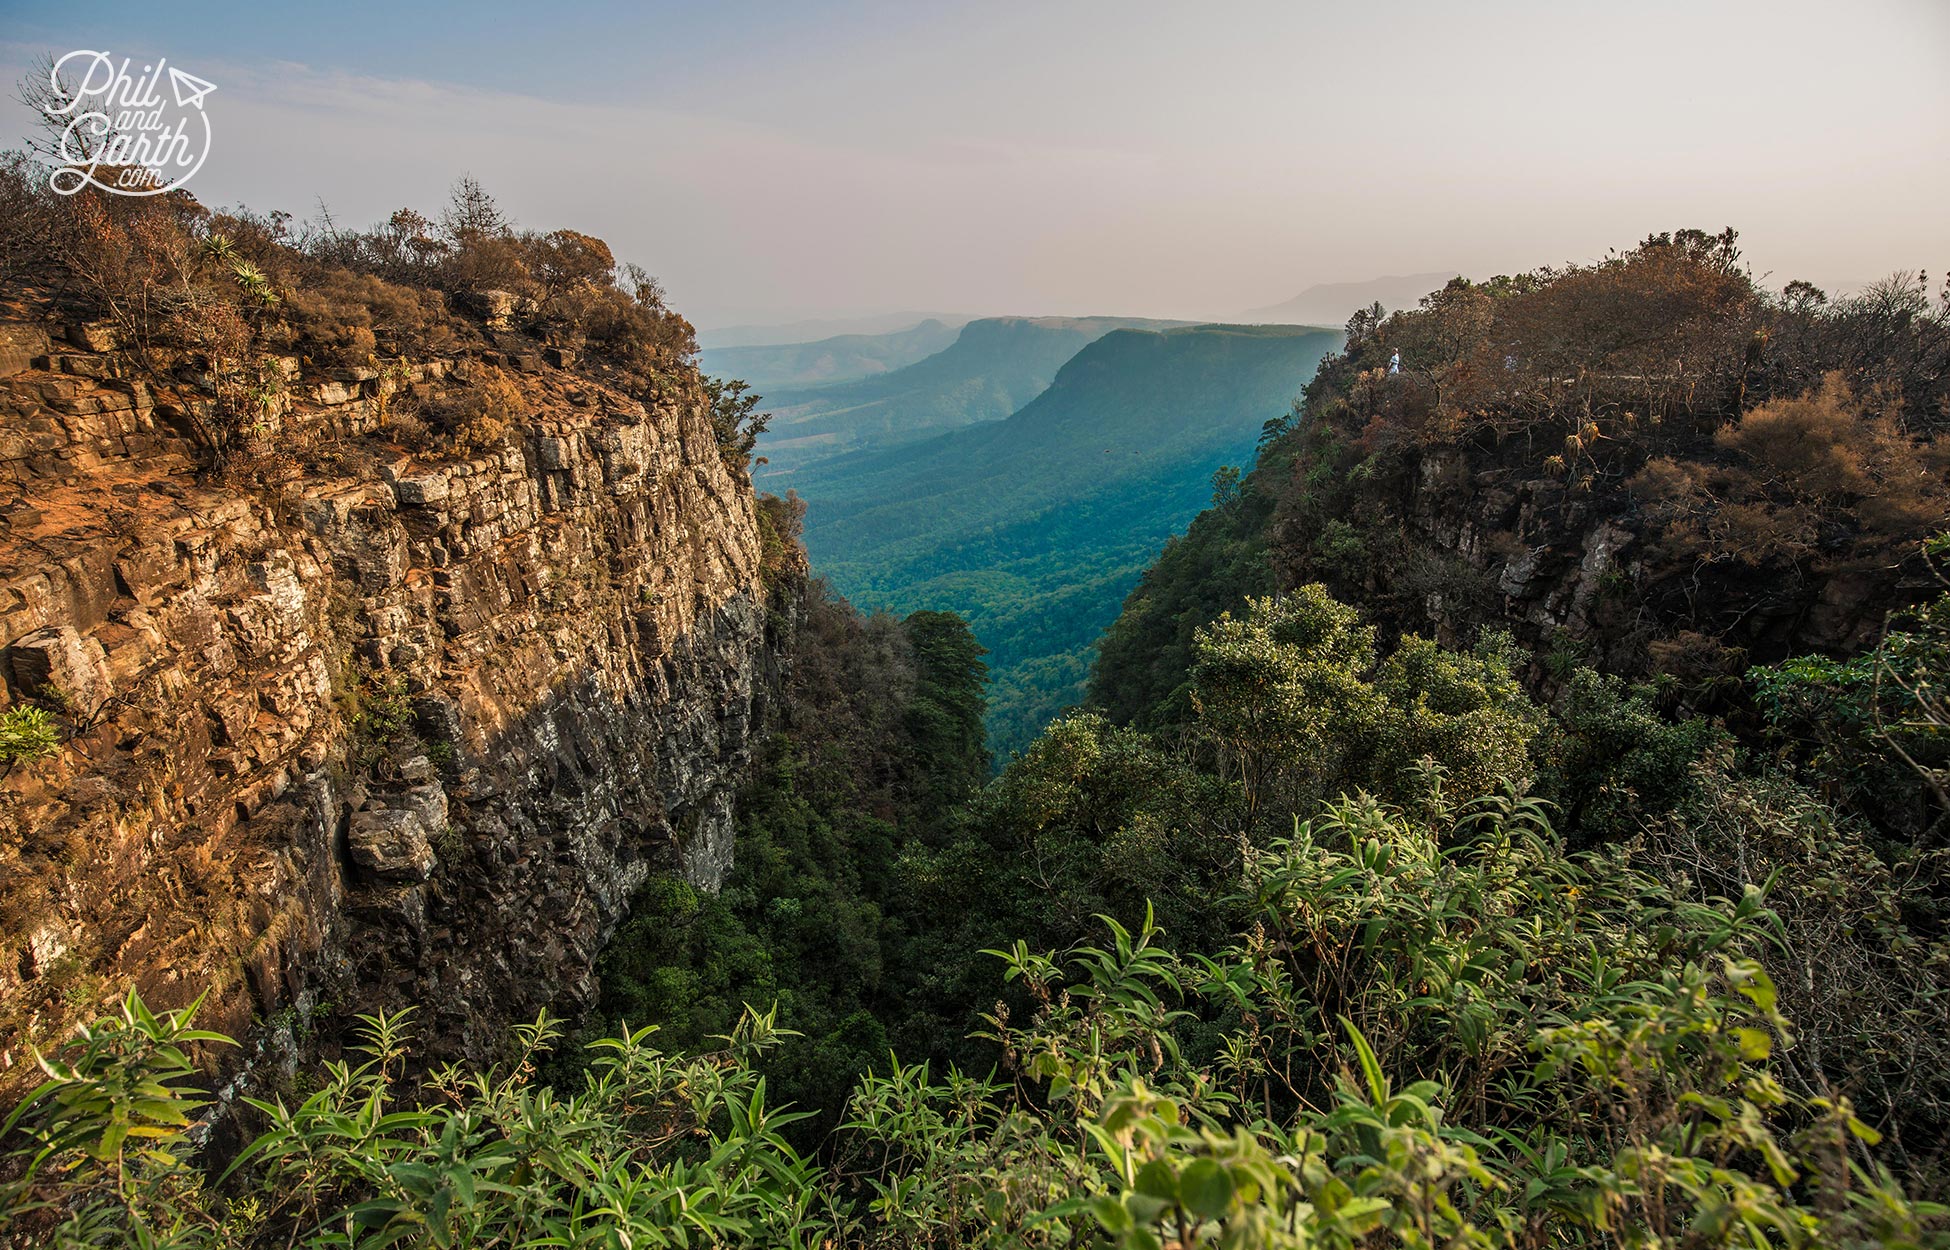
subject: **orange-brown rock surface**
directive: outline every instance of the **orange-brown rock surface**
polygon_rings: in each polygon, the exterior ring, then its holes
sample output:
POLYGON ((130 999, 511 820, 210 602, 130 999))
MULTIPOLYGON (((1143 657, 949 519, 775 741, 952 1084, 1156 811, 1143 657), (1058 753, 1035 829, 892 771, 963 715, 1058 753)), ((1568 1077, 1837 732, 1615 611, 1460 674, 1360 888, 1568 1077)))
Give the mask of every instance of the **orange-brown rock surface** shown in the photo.
POLYGON ((484 1052, 510 1020, 587 1001, 596 950, 650 866, 673 863, 713 885, 729 865, 731 796, 749 751, 767 624, 750 487, 724 466, 694 385, 652 408, 539 358, 514 361, 522 408, 505 443, 471 452, 413 450, 387 424, 402 404, 436 399, 478 362, 465 356, 327 372, 284 359, 285 383, 255 434, 219 473, 192 444, 182 396, 91 327, 14 320, 0 328, 0 696, 60 709, 64 742, 53 757, 14 764, 0 780, 0 1083, 15 1089, 33 1068, 25 1044, 48 1041, 131 983, 165 1006, 211 991, 210 1025, 265 1039, 303 1031, 310 1018, 412 1004, 436 1050, 484 1052))

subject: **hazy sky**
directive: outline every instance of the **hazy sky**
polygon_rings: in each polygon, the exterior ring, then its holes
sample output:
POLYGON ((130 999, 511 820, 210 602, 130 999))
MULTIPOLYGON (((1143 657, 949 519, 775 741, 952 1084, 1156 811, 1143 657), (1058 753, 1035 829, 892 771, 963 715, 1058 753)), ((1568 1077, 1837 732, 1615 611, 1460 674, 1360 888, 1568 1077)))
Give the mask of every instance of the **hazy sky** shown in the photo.
MULTIPOLYGON (((341 223, 369 225, 400 205, 436 209, 455 175, 471 171, 524 226, 581 228, 662 276, 677 306, 700 324, 901 309, 1216 317, 1279 301, 1314 283, 1452 268, 1478 276, 1602 254, 1660 228, 1737 226, 1757 273, 1835 285, 1919 266, 1940 274, 1950 254, 1950 0, 1540 2, 1024 3, 570 4, 337 0, 300 5, 101 0, 85 5, 0 0, 0 67, 15 81, 35 55, 84 47, 170 62, 212 81, 213 153, 189 188, 206 202, 310 213, 322 198, 341 223)), ((8 142, 31 120, 9 100, 8 142)))

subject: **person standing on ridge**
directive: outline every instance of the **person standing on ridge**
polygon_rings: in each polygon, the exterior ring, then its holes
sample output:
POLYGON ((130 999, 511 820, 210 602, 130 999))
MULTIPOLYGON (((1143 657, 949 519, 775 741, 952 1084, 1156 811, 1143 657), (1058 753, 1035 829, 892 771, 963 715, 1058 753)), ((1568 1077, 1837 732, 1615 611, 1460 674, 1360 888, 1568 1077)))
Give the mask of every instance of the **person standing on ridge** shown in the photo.
POLYGON ((1391 356, 1387 372, 1391 375, 1399 375, 1401 367, 1401 356, 1398 349, 1391 356))

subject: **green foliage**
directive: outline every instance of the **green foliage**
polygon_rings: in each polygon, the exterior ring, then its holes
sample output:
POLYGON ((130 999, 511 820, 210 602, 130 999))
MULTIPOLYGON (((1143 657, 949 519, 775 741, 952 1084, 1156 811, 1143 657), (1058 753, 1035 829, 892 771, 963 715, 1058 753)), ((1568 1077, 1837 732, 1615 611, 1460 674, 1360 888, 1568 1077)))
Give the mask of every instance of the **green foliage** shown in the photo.
POLYGON ((606 1012, 613 1018, 652 1021, 677 1045, 694 1046, 732 1027, 743 1002, 768 1003, 777 998, 779 988, 769 951, 746 931, 723 898, 702 893, 675 875, 657 874, 640 888, 632 903, 632 917, 613 939, 601 963, 606 1012))
POLYGON ((206 1101, 198 1097, 190 1049, 200 1042, 229 1043, 227 1038, 190 1027, 197 1005, 157 1014, 131 989, 117 1015, 91 1022, 56 1056, 35 1056, 48 1079, 21 1102, 0 1128, 0 1141, 17 1134, 24 1142, 13 1147, 19 1175, 0 1190, 0 1208, 12 1217, 55 1225, 51 1240, 62 1246, 121 1245, 162 1246, 198 1244, 200 1177, 191 1164, 190 1119, 206 1101))
POLYGON ((1249 600, 1247 616, 1235 619, 1229 612, 1199 632, 1190 676, 1200 728, 1221 748, 1220 768, 1239 777, 1251 813, 1257 813, 1297 768, 1306 768, 1322 781, 1334 778, 1378 717, 1381 697, 1366 679, 1375 661, 1374 630, 1361 626, 1357 611, 1330 598, 1322 587, 1307 587, 1290 598, 1249 600))
POLYGON ((0 714, 0 765, 43 758, 54 753, 59 748, 59 730, 52 716, 43 708, 22 703, 0 714))
POLYGON ((711 427, 724 462, 735 471, 744 472, 750 467, 757 442, 771 421, 771 413, 756 411, 762 398, 742 380, 704 377, 703 384, 711 427))
POLYGON ((1950 593, 1904 614, 1873 650, 1844 660, 1811 654, 1749 671, 1746 677, 1774 741, 1790 759, 1911 842, 1926 841, 1925 831, 1950 819, 1950 711, 1946 711, 1945 673, 1950 671, 1950 593))
POLYGON ((1223 465, 1212 475, 1212 507, 1225 507, 1238 502, 1241 477, 1241 470, 1235 465, 1223 465))
POLYGON ((912 796, 923 810, 939 811, 980 785, 989 772, 983 725, 985 703, 982 692, 988 669, 981 659, 986 653, 962 618, 948 612, 920 611, 909 615, 902 624, 913 650, 917 676, 916 696, 906 711, 907 743, 917 756, 935 766, 922 771, 931 785, 912 796))
POLYGON ((1780 929, 1758 890, 1696 903, 1673 896, 1623 852, 1566 857, 1538 804, 1494 795, 1441 814, 1418 816, 1365 799, 1341 800, 1246 859, 1230 936, 1182 953, 1166 948, 1150 908, 1135 930, 1098 916, 1099 939, 1046 955, 1020 939, 986 951, 1027 1007, 998 1002, 981 1033, 1000 1050, 1009 1083, 891 1061, 860 1078, 819 1165, 780 1135, 801 1114, 780 1111, 755 1063, 785 1035, 770 1014, 746 1012, 716 1046, 687 1057, 653 1048, 648 1027, 597 1040, 580 1090, 543 1087, 535 1073, 556 1032, 546 1015, 516 1030, 509 1060, 479 1073, 443 1067, 412 1088, 404 1017, 369 1017, 355 1059, 332 1063, 303 1102, 251 1101, 267 1125, 214 1189, 187 1168, 188 1064, 188 1012, 155 1017, 132 995, 121 1019, 96 1024, 10 1123, 30 1170, 8 1195, 15 1216, 58 1212, 57 1245, 232 1246, 995 1246, 1529 1247, 1568 1244, 1825 1247, 1950 1246, 1950 1208, 1913 1199, 1878 1158, 1879 1135, 1841 1096, 1806 1090, 1791 1061, 1800 1040, 1775 981, 1757 958, 1780 929))
POLYGON ((754 499, 754 511, 760 539, 760 573, 768 587, 778 586, 788 573, 803 570, 803 554, 800 545, 805 505, 795 494, 788 492, 784 498, 762 493, 754 499))
POLYGON ((655 1020, 674 1045, 691 1048, 732 1027, 747 1003, 776 1005, 780 1020, 798 1034, 766 1061, 765 1070, 783 1096, 820 1111, 800 1134, 830 1131, 852 1083, 898 1041, 904 1053, 925 1055, 956 1045, 967 1021, 959 1017, 944 1031, 925 1005, 940 1000, 924 986, 932 966, 908 947, 934 918, 920 912, 902 881, 902 862, 946 836, 952 811, 989 773, 982 737, 982 651, 959 618, 941 612, 865 619, 814 586, 792 643, 781 729, 767 744, 756 776, 739 801, 735 866, 720 895, 702 893, 672 875, 652 877, 600 961, 603 1021, 655 1020))
POLYGON ((381 770, 389 763, 396 763, 421 749, 422 742, 417 730, 417 717, 403 677, 382 677, 361 669, 344 694, 343 705, 348 725, 354 734, 350 758, 362 769, 381 770))
POLYGON ((1700 902, 1738 888, 1741 881, 1767 881, 1769 901, 1783 923, 1764 960, 1778 971, 1781 1002, 1798 1024, 1794 1065, 1812 1082, 1850 1091, 1865 1118, 1887 1139, 1886 1155, 1919 1180, 1943 1181, 1945 1132, 1950 1126, 1950 997, 1942 988, 1950 966, 1950 942, 1942 936, 1944 853, 1880 843, 1861 822, 1781 771, 1744 775, 1715 755, 1694 766, 1686 795, 1671 812, 1647 822, 1638 842, 1643 861, 1680 895, 1700 902))
POLYGON ((1571 671, 1554 709, 1555 715, 1542 747, 1546 761, 1539 787, 1565 813, 1565 824, 1584 843, 1610 842, 1634 835, 1651 819, 1663 816, 1697 794, 1695 766, 1710 753, 1726 751, 1731 736, 1714 724, 1694 717, 1674 724, 1658 714, 1653 690, 1647 686, 1628 687, 1622 679, 1580 666, 1571 671))
POLYGON ((1129 1247, 1198 1242, 1260 1246, 1674 1244, 1749 1245, 1762 1228, 1784 1245, 1942 1244, 1944 1208, 1912 1202, 1867 1156, 1876 1134, 1842 1103, 1787 1092, 1773 1066, 1793 1037, 1765 970, 1744 954, 1772 924, 1756 895, 1703 908, 1680 904, 1619 858, 1564 860, 1537 808, 1493 799, 1433 827, 1371 804, 1342 803, 1255 859, 1249 928, 1226 950, 1185 960, 1159 950, 1152 925, 1130 933, 1106 918, 1110 944, 1078 946, 1062 963, 1022 945, 995 952, 1040 1004, 1029 1023, 992 1022, 1016 1070, 1044 1091, 1048 1139, 1029 1151, 1006 1113, 995 1119, 987 1172, 1057 1177, 1058 1201, 1023 1219, 1006 1183, 960 1211, 967 1239, 996 1241, 1064 1219, 1129 1247), (1232 1021, 1228 1045, 1206 1066, 1187 1061, 1179 1038, 1205 1014, 1232 1021))
POLYGON ((1006 419, 985 421, 922 441, 837 457, 794 470, 789 481, 809 502, 805 540, 814 563, 854 600, 897 610, 949 609, 963 616, 991 655, 990 742, 1000 758, 1025 747, 1061 709, 1082 701, 1093 646, 1158 550, 1211 499, 1213 472, 1248 457, 1268 418, 1283 413, 1336 336, 1302 327, 1203 327, 1152 333, 1121 329, 1081 346, 1046 387, 1006 419))
MULTIPOLYGON (((946 918, 934 958, 953 961, 954 952, 1023 938, 1042 946, 1066 945, 1083 937, 1100 911, 1127 914, 1153 903, 1174 931, 1188 940, 1221 935, 1229 912, 1218 902, 1236 876, 1240 857, 1238 791, 1130 729, 1115 727, 1095 713, 1075 712, 1062 717, 971 804, 959 836, 932 856, 910 856, 905 875, 926 903, 946 918)), ((987 1003, 1001 987, 975 970, 963 970, 953 983, 962 1002, 987 1003)))
POLYGON ((1543 720, 1513 675, 1516 657, 1507 639, 1489 636, 1473 653, 1450 652, 1412 635, 1378 661, 1373 628, 1360 625, 1359 613, 1312 584, 1278 598, 1250 600, 1246 617, 1223 616, 1197 633, 1190 692, 1200 731, 1218 745, 1222 773, 1237 777, 1245 793, 1248 823, 1275 801, 1291 812, 1314 798, 1355 788, 1403 798, 1426 787, 1424 760, 1432 761, 1455 798, 1468 800, 1523 772, 1528 742, 1543 720))
POLYGON ((514 1030, 512 1059, 485 1072, 437 1069, 418 1090, 404 1076, 409 1042, 404 1015, 364 1017, 362 1061, 329 1063, 317 1090, 301 1102, 246 1100, 268 1125, 213 1188, 184 1163, 190 1153, 183 1045, 226 1038, 187 1030, 188 1011, 153 1017, 131 993, 123 1018, 91 1027, 71 1064, 48 1063, 51 1079, 22 1109, 35 1167, 15 1188, 68 1211, 51 1238, 58 1246, 232 1247, 265 1246, 350 1247, 810 1245, 830 1223, 817 1208, 819 1175, 778 1134, 801 1116, 774 1108, 751 1062, 785 1035, 766 1014, 745 1014, 715 1049, 683 1058, 653 1048, 648 1027, 594 1043, 586 1087, 570 1095, 538 1084, 535 1071, 558 1031, 546 1016, 514 1030), (123 1130, 144 1135, 140 1153, 123 1148, 123 1130))
POLYGON ((1427 639, 1407 635, 1378 665, 1373 683, 1383 702, 1362 781, 1374 794, 1390 794, 1421 761, 1434 761, 1454 799, 1467 800, 1503 785, 1525 785, 1528 781, 1526 748, 1545 720, 1515 675, 1525 659, 1507 635, 1488 631, 1469 652, 1447 650, 1427 639))

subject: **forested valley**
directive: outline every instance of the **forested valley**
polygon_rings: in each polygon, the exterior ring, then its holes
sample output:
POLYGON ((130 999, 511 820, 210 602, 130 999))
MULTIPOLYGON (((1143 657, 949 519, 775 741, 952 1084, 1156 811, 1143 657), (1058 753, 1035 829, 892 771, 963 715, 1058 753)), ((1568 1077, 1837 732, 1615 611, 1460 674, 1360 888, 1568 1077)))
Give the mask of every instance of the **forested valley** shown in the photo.
MULTIPOLYGON (((135 994, 44 1059, 45 1080, 6 1121, 5 1198, 21 1232, 62 1246, 606 1246, 1635 1247, 1950 1246, 1950 749, 1941 684, 1950 652, 1950 296, 1904 274, 1847 299, 1757 286, 1729 233, 1679 231, 1599 262, 1446 286, 1409 311, 1359 311, 1288 416, 1267 424, 1250 471, 1214 481, 1212 502, 1146 571, 1098 648, 1083 698, 991 776, 981 645, 955 614, 860 614, 805 564, 794 500, 758 499, 773 708, 736 802, 733 866, 716 893, 673 871, 652 873, 600 955, 594 1008, 517 1027, 493 1062, 430 1061, 416 1038, 424 1007, 319 1023, 324 1055, 227 1104, 228 1138, 205 1150, 209 1063, 229 1041, 135 994)), ((678 376, 683 328, 647 285, 585 308, 615 369, 678 376)), ((754 447, 741 412, 718 405, 721 453, 742 474, 754 447)), ((381 237, 328 261, 350 273, 381 237)), ((449 264, 495 253, 462 236, 449 264)))

